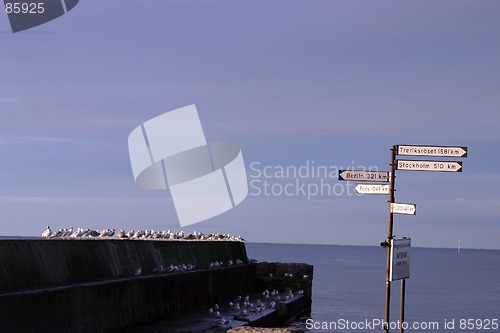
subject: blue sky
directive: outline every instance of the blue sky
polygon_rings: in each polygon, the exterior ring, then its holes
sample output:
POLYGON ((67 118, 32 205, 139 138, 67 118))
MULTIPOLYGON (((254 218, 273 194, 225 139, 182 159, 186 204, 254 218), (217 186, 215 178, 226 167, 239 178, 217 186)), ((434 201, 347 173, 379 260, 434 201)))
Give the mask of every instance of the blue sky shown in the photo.
MULTIPOLYGON (((496 1, 273 1, 146 1, 125 3, 115 0, 103 2, 87 0, 53 22, 13 35, 6 15, 0 15, 0 211, 2 215, 2 235, 37 236, 47 224, 57 227, 180 229, 169 192, 145 190, 135 186, 129 162, 127 136, 136 126, 162 113, 196 103, 208 141, 231 141, 240 144, 247 167, 253 162, 271 166, 302 166, 308 161, 332 167, 351 166, 374 166, 387 171, 392 144, 460 145, 470 147, 462 173, 398 172, 396 201, 417 203, 417 216, 395 216, 395 235, 412 237, 414 246, 455 247, 459 238, 463 247, 500 249, 500 55, 500 4, 496 1)), ((344 195, 314 197, 249 196, 242 204, 224 214, 184 229, 239 234, 253 242, 376 245, 386 237, 388 208, 386 197, 344 195)), ((354 185, 327 178, 329 185, 352 191, 354 185)), ((305 179, 311 184, 319 179, 305 179)))

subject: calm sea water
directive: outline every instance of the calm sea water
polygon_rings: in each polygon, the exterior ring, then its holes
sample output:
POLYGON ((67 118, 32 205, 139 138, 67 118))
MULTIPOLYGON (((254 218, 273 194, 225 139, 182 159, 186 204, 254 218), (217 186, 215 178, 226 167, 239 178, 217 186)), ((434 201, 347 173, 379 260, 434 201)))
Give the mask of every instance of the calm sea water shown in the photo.
MULTIPOLYGON (((462 249, 459 255, 455 249, 412 248, 410 278, 406 280, 406 303, 405 320, 409 326, 405 332, 500 332, 500 261, 500 250, 474 250, 462 249)), ((318 326, 327 324, 335 330, 311 329, 316 332, 381 332, 381 326, 359 326, 369 324, 376 324, 384 319, 385 299, 385 281, 386 251, 380 247, 258 244, 246 243, 248 256, 260 261, 303 262, 314 265, 312 319, 318 326)), ((392 302, 390 323, 395 326, 399 317, 400 280, 391 284, 392 302)), ((390 332, 400 332, 397 328, 390 332)))

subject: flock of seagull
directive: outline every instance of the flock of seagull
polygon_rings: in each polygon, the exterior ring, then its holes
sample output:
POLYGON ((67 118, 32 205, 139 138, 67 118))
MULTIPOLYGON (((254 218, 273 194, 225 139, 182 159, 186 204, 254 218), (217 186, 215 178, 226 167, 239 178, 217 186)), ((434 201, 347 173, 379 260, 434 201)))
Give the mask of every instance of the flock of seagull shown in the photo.
MULTIPOLYGON (((171 264, 167 266, 160 265, 152 270, 152 273, 158 274, 167 273, 182 272, 195 270, 198 268, 192 264, 179 264, 175 265, 171 264)), ((210 263, 208 267, 211 268, 244 264, 244 261, 240 259, 236 259, 236 261, 229 260, 225 263, 222 261, 215 261, 210 263)), ((136 276, 140 276, 143 272, 142 268, 138 268, 129 275, 136 276)), ((252 258, 249 262, 255 262, 252 258)))
POLYGON ((131 230, 127 233, 122 229, 117 232, 113 229, 94 230, 90 229, 78 228, 75 231, 73 227, 67 228, 62 228, 53 232, 49 226, 42 232, 41 236, 47 239, 110 239, 114 237, 124 240, 129 239, 140 239, 163 240, 203 240, 212 241, 216 240, 231 241, 245 241, 241 236, 233 236, 229 234, 219 234, 217 233, 205 234, 195 231, 192 233, 187 234, 183 231, 177 232, 173 232, 170 230, 165 231, 145 230, 131 230))
MULTIPOLYGON (((161 265, 153 269, 152 272, 156 274, 169 273, 178 272, 191 271, 196 269, 196 266, 192 264, 184 265, 186 264, 173 265, 175 264, 171 264, 167 266, 165 266, 161 265)), ((140 276, 142 273, 142 268, 138 268, 131 273, 131 275, 136 276, 140 276)))
POLYGON ((266 290, 262 292, 262 298, 255 298, 252 302, 249 295, 243 298, 239 295, 225 307, 221 307, 217 304, 216 304, 208 310, 209 315, 215 318, 212 326, 219 327, 227 325, 231 322, 231 317, 240 321, 250 321, 247 317, 251 314, 259 314, 266 310, 271 310, 276 308, 277 303, 290 300, 297 295, 303 295, 305 291, 301 290, 294 293, 290 290, 281 294, 276 290, 270 291, 266 289, 266 290))
MULTIPOLYGON (((178 232, 166 231, 144 230, 132 230, 128 232, 121 230, 109 229, 97 230, 78 228, 75 231, 73 227, 67 228, 62 228, 54 232, 47 226, 46 230, 40 235, 47 239, 110 239, 114 238, 135 240, 135 239, 168 240, 205 240, 210 241, 215 240, 238 241, 245 241, 241 236, 233 236, 229 234, 205 234, 195 231, 192 233, 187 234, 182 231, 178 232)), ((274 309, 279 302, 286 301, 297 295, 301 295, 305 292, 302 289, 294 293, 290 290, 281 294, 276 290, 271 291, 267 290, 262 292, 262 299, 258 298, 251 301, 249 295, 243 298, 238 296, 226 306, 222 307, 216 304, 209 309, 209 315, 214 317, 213 326, 219 327, 224 326, 230 323, 232 319, 227 319, 228 316, 240 321, 248 321, 247 317, 251 314, 257 314, 269 309, 274 309), (226 317, 221 314, 223 311, 226 317)), ((192 264, 172 264, 165 266, 161 265, 151 270, 155 274, 160 274, 195 270, 197 267, 192 264)), ((209 268, 244 264, 244 260, 236 259, 236 261, 229 260, 225 263, 221 261, 214 261, 209 264, 209 268)), ((143 273, 142 268, 138 268, 130 274, 134 276, 139 276, 143 273)), ((293 278, 293 274, 285 273, 284 278, 293 278)), ((307 274, 302 277, 308 279, 307 274)))

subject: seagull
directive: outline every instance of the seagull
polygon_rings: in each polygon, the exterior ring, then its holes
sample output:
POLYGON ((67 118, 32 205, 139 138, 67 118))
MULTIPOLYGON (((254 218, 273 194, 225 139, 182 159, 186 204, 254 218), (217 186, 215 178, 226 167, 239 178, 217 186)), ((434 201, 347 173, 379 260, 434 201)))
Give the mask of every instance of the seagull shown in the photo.
POLYGON ((153 268, 153 273, 160 273, 164 272, 164 270, 163 265, 161 265, 159 266, 154 269, 153 268))
POLYGON ((52 232, 49 226, 47 226, 45 231, 41 234, 42 237, 49 238, 51 236, 52 232))
POLYGON ((116 236, 120 239, 127 239, 128 237, 128 236, 124 231, 122 228, 120 231, 119 230, 116 236))
POLYGON ((144 236, 145 235, 145 231, 141 230, 139 230, 130 238, 133 239, 138 239, 144 236))
POLYGON ((77 230, 73 232, 70 236, 72 238, 76 238, 81 236, 82 230, 81 228, 77 228, 77 230))
POLYGON ((48 237, 51 238, 56 238, 61 236, 63 232, 62 229, 59 229, 59 230, 55 232, 50 236, 48 237))
POLYGON ((63 232, 61 236, 62 237, 67 237, 71 235, 73 231, 73 227, 69 227, 71 228, 65 228, 62 230, 63 232))
POLYGON ((136 276, 138 276, 142 274, 142 270, 143 269, 139 268, 137 269, 131 273, 131 275, 136 276))

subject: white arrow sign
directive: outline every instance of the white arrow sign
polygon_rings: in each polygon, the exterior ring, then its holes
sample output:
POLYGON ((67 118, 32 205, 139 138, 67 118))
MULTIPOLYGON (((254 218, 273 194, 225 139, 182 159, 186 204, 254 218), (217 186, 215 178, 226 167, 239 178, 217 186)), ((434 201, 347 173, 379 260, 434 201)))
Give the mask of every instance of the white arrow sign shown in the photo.
POLYGON ((443 146, 434 146, 412 145, 397 145, 397 154, 400 155, 426 156, 447 157, 467 157, 467 147, 443 146))
POLYGON ((390 206, 390 212, 393 213, 399 214, 416 215, 416 206, 415 204, 395 203, 391 203, 390 206))
POLYGON ((355 190, 357 194, 389 194, 389 185, 385 184, 356 184, 355 190))
POLYGON ((462 172, 462 162, 454 161, 438 161, 416 160, 397 160, 397 170, 427 171, 450 172, 462 172))
POLYGON ((338 180, 355 181, 363 181, 384 182, 389 182, 389 172, 385 171, 376 171, 354 170, 339 170, 339 175, 338 180))

